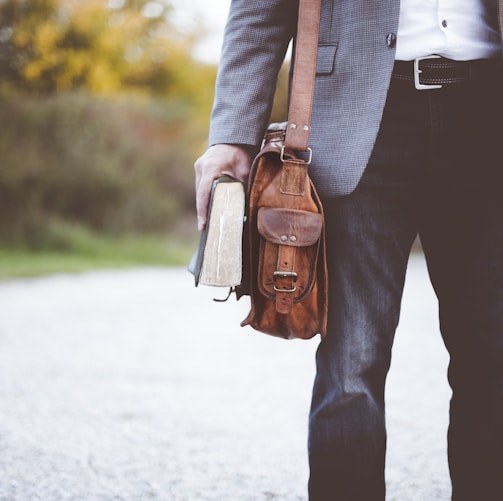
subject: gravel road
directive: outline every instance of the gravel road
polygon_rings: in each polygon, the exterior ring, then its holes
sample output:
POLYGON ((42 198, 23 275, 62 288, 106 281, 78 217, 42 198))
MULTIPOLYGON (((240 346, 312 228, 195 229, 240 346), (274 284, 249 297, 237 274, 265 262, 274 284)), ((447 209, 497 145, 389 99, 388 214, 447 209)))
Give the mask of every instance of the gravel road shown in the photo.
MULTIPOLYGON (((210 299, 224 292, 210 288, 194 289, 190 275, 183 269, 152 268, 53 276, 39 279, 0 282, 0 501, 112 500, 221 501, 301 501, 306 499, 307 466, 306 449, 306 425, 317 341, 282 341, 238 326, 247 311, 246 301, 217 304, 210 299)), ((387 468, 388 501, 448 501, 450 488, 445 449, 449 391, 446 381, 447 356, 438 332, 435 301, 421 256, 411 257, 401 321, 397 335, 387 392, 389 444, 387 468)))

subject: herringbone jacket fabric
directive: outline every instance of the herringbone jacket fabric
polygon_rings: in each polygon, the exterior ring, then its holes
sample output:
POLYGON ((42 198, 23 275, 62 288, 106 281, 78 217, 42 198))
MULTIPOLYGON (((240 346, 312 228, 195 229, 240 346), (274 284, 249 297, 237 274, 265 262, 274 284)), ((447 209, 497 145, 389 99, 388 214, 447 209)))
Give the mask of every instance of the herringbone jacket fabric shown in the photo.
MULTIPOLYGON (((331 196, 349 193, 355 188, 366 166, 378 132, 394 63, 400 4, 400 0, 322 0, 321 20, 310 146, 314 153, 310 173, 321 195, 331 196)), ((290 41, 295 35, 298 5, 298 0, 232 0, 217 81, 215 100, 210 126, 210 144, 222 143, 259 145, 270 115, 277 76, 290 41)), ((503 13, 503 0, 485 0, 493 3, 503 13)))

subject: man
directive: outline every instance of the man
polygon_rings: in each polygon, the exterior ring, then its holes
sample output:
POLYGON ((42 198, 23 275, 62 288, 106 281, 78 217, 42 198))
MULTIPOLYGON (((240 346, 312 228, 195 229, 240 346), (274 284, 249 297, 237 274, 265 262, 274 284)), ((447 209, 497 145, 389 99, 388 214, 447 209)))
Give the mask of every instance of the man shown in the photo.
MULTIPOLYGON (((449 380, 453 393, 450 412, 449 463, 455 501, 503 500, 503 166, 500 156, 503 78, 500 21, 503 11, 502 0, 373 0, 323 0, 311 136, 313 161, 310 172, 325 205, 330 284, 328 337, 319 346, 309 428, 310 500, 383 500, 385 496, 384 468, 386 439, 384 415, 384 387, 399 310, 408 256, 414 238, 420 234, 432 284, 438 297, 441 333, 450 355, 449 380)), ((226 30, 210 131, 210 149, 195 163, 199 226, 204 225, 210 181, 224 171, 246 180, 251 158, 267 125, 277 73, 290 40, 295 34, 297 0, 233 0, 226 30)))

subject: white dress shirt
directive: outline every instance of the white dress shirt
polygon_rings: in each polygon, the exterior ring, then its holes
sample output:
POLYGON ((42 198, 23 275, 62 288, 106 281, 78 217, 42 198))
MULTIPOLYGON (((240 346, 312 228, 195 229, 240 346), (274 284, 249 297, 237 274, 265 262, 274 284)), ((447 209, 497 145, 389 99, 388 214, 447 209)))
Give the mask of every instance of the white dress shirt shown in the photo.
POLYGON ((434 54, 457 60, 470 60, 496 57, 500 54, 501 44, 498 27, 497 2, 485 2, 481 0, 401 0, 400 17, 398 30, 396 60, 411 60, 416 58, 434 54))

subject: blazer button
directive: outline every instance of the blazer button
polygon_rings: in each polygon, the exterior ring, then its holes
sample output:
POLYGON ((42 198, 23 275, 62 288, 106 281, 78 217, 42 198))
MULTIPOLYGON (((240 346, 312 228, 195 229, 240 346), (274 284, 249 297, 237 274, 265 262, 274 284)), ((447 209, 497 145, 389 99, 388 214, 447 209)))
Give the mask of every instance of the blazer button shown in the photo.
POLYGON ((386 37, 386 46, 390 48, 393 48, 396 44, 396 34, 392 33, 388 33, 386 37))

